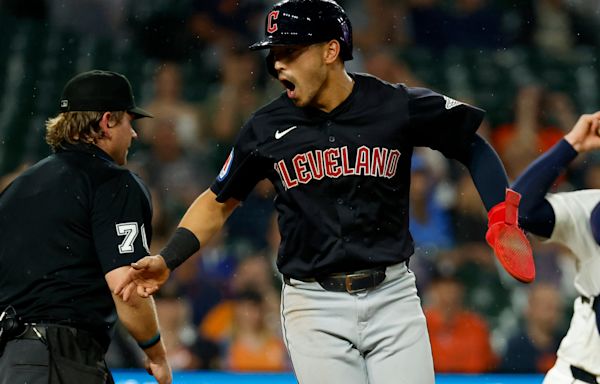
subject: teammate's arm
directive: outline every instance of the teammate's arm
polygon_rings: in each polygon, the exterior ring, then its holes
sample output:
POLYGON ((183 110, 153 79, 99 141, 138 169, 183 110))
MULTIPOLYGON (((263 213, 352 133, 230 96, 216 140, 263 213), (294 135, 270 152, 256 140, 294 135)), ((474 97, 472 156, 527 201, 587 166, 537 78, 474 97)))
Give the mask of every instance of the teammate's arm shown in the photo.
MULTIPOLYGON (((132 299, 126 302, 120 297, 113 294, 113 298, 119 318, 122 323, 135 340, 142 344, 147 343, 148 347, 142 349, 147 357, 145 365, 149 374, 153 375, 160 384, 170 384, 172 381, 172 373, 166 357, 166 351, 163 342, 160 340, 159 327, 155 308, 153 298, 144 298, 133 295, 132 299)), ((128 273, 129 267, 123 266, 106 273, 105 278, 111 291, 115 289, 119 281, 125 279, 128 273)))
POLYGON ((133 290, 137 289, 138 295, 145 297, 157 291, 168 278, 171 271, 198 251, 201 244, 205 244, 221 229, 225 222, 239 204, 238 200, 231 198, 223 203, 217 201, 215 193, 209 188, 198 197, 187 210, 178 227, 166 246, 159 255, 145 257, 133 264, 127 276, 114 288, 114 293, 121 296, 126 301, 132 296, 133 290))
POLYGON ((555 223, 555 215, 552 206, 544 197, 560 174, 564 171, 570 162, 575 159, 578 153, 600 148, 600 137, 598 133, 599 126, 600 112, 590 115, 583 115, 568 134, 548 151, 532 163, 515 181, 513 188, 523 196, 520 207, 520 223, 523 228, 534 234, 548 238, 552 235, 555 223))

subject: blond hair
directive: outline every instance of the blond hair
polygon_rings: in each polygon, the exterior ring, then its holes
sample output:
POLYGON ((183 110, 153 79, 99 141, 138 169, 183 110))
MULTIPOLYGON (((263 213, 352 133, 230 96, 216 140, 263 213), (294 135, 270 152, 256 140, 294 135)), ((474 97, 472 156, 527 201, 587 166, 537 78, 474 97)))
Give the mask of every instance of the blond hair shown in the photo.
MULTIPOLYGON (((91 144, 95 143, 99 138, 103 137, 103 133, 99 125, 100 120, 105 112, 87 111, 73 111, 71 112, 64 112, 54 117, 47 120, 45 124, 46 128, 46 141, 54 151, 63 147, 65 143, 75 144, 79 142, 91 144)), ((121 121, 126 111, 118 111, 116 112, 111 112, 110 123, 117 123, 121 121)))

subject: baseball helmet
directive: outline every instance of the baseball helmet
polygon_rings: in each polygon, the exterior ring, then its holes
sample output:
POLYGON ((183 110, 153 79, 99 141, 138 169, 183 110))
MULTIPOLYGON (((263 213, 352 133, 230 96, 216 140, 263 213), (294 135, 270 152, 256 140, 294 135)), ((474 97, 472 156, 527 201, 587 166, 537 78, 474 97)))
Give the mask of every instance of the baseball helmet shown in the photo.
POLYGON ((249 47, 252 50, 267 49, 273 46, 288 45, 305 45, 333 40, 338 40, 341 46, 340 56, 344 61, 353 59, 352 29, 350 21, 342 7, 332 0, 284 0, 275 4, 267 15, 265 23, 265 38, 249 47))

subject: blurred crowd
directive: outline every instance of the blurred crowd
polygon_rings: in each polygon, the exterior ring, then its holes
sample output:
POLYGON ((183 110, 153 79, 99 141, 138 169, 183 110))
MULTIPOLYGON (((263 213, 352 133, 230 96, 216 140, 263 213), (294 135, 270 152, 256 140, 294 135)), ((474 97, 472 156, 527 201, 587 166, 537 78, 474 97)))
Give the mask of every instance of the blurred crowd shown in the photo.
MULTIPOLYGON (((266 73, 262 54, 247 51, 247 46, 262 35, 265 11, 272 3, 266 0, 0 0, 0 16, 31 20, 49 28, 128 44, 143 53, 144 62, 131 64, 144 74, 137 102, 157 116, 135 124, 140 138, 130 156, 129 165, 152 189, 154 207, 152 255, 161 249, 189 205, 218 173, 243 122, 253 111, 281 92, 280 85, 266 73)), ((469 52, 483 58, 506 59, 508 53, 527 51, 566 65, 579 59, 582 49, 594 50, 600 46, 600 2, 585 0, 339 0, 354 24, 355 60, 347 63, 349 71, 369 72, 388 81, 424 86, 488 110, 490 116, 478 131, 496 148, 512 180, 535 158, 559 140, 599 95, 592 91, 575 93, 514 64, 509 78, 500 78, 493 89, 487 89, 484 81, 474 93, 464 86, 464 77, 497 77, 474 64, 445 68, 444 81, 437 82, 427 68, 415 65, 410 52, 420 52, 432 63, 459 52, 469 52), (497 106, 488 97, 508 92, 504 114, 494 113, 497 106)), ((538 275, 529 287, 516 282, 504 273, 484 239, 487 223, 486 212, 466 170, 435 152, 419 148, 413 158, 409 226, 417 247, 409 266, 414 270, 427 319, 436 372, 545 372, 553 365, 558 344, 567 329, 572 310, 574 263, 566 250, 532 239, 538 275)), ((196 256, 176 270, 168 284, 155 297, 166 348, 173 369, 220 369, 236 371, 287 371, 291 368, 281 336, 279 313, 280 277, 275 267, 279 238, 272 185, 262 181, 226 224, 226 229, 196 256)), ((600 187, 600 156, 592 155, 579 159, 555 185, 556 191, 600 187)), ((108 354, 110 367, 141 367, 141 357, 123 331, 117 328, 118 335, 108 354)), ((25 153, 17 160, 20 165, 1 174, 0 189, 29 164, 45 154, 41 150, 25 153)), ((6 90, 9 80, 3 80, 0 89, 6 90)), ((574 76, 557 71, 555 77, 574 76)))

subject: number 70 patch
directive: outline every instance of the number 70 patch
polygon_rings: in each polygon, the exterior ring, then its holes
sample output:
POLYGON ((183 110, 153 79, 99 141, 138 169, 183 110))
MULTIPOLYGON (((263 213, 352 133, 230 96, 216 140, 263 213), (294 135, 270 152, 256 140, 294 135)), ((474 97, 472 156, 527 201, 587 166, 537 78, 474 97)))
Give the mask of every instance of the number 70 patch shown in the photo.
POLYGON ((142 244, 146 251, 150 253, 147 241, 147 238, 144 224, 142 224, 140 231, 137 222, 127 222, 125 223, 116 223, 116 229, 117 235, 124 236, 123 241, 118 245, 118 249, 120 254, 126 254, 134 252, 134 244, 137 237, 141 231, 142 240, 142 244))

